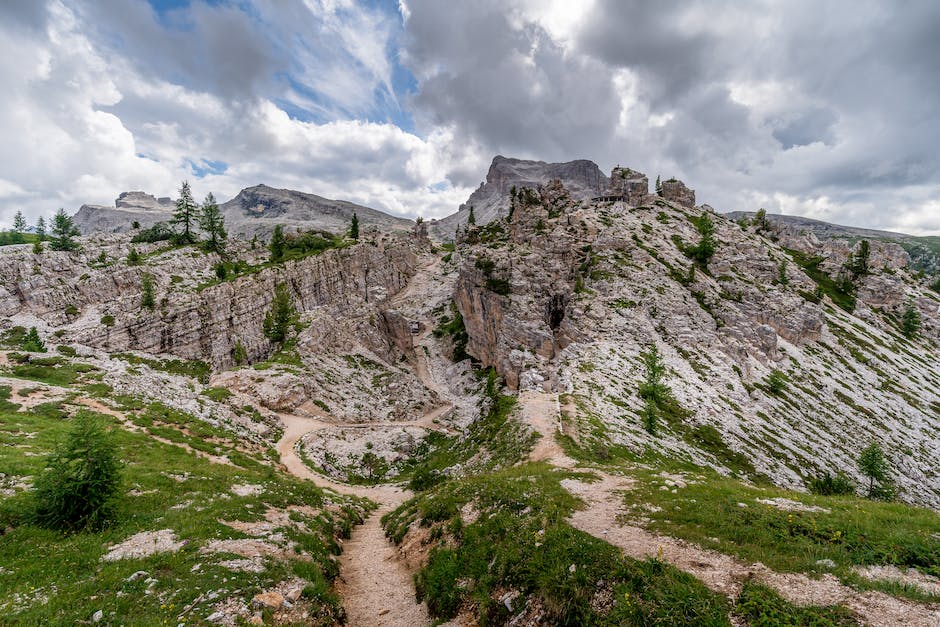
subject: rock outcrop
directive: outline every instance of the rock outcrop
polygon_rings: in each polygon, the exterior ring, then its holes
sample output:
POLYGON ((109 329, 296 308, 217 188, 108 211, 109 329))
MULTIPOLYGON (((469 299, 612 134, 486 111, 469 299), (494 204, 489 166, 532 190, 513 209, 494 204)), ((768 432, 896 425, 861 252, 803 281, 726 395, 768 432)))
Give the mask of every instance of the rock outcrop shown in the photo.
POLYGON ((466 225, 471 205, 477 225, 483 225, 498 217, 506 215, 509 209, 509 194, 514 186, 517 190, 526 187, 536 189, 554 179, 560 180, 574 199, 592 198, 603 193, 609 187, 609 180, 593 161, 579 160, 561 163, 549 163, 496 156, 492 162, 484 182, 455 213, 440 220, 429 222, 430 231, 438 238, 453 239, 457 226, 466 225))
POLYGON ((573 200, 558 182, 543 184, 538 194, 512 198, 511 216, 460 231, 455 254, 460 268, 453 295, 468 335, 467 351, 486 366, 493 366, 512 388, 567 393, 571 432, 584 443, 625 446, 640 455, 652 445, 659 453, 731 471, 740 450, 756 472, 782 485, 799 487, 820 471, 854 472, 860 442, 880 441, 887 450, 912 452, 893 461, 899 485, 909 501, 940 505, 940 480, 933 455, 940 403, 936 345, 940 337, 938 302, 906 271, 903 253, 895 244, 872 244, 870 273, 856 279, 857 316, 828 300, 825 291, 780 244, 827 257, 816 269, 836 273, 854 251, 843 241, 775 241, 694 205, 694 193, 679 182, 665 187, 663 197, 639 196, 644 176, 628 172, 617 199, 573 200), (644 400, 636 392, 644 373, 641 352, 655 345, 663 357, 676 404, 667 433, 653 440, 643 427, 644 400), (705 265, 685 254, 701 237, 697 225, 706 212, 715 225, 716 251, 705 265), (903 340, 898 332, 899 307, 912 301, 920 312, 923 327, 915 340, 903 340), (765 381, 777 369, 789 382, 784 392, 772 393, 765 381), (899 341, 911 358, 898 360, 899 341))
POLYGON ((75 224, 82 234, 99 233, 117 233, 131 231, 135 222, 141 228, 148 228, 157 222, 170 220, 174 207, 174 202, 168 197, 157 198, 140 190, 121 193, 115 201, 115 207, 83 204, 73 218, 75 224))

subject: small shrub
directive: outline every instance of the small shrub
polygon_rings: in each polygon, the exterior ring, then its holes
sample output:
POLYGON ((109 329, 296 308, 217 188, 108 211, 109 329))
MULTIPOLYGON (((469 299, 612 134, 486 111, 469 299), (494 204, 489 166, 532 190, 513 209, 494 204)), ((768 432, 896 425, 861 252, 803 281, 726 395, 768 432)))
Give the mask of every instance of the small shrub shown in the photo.
POLYGON ((79 315, 79 310, 73 304, 69 304, 65 306, 64 312, 67 316, 72 317, 79 315))
POLYGON ((26 335, 23 339, 21 346, 22 350, 29 352, 39 352, 43 353, 46 352, 46 348, 43 342, 39 336, 36 327, 31 327, 26 335))
POLYGON ((110 314, 106 314, 100 319, 100 323, 105 326, 110 327, 115 324, 115 320, 114 316, 110 314))
POLYGON ((141 307, 151 309, 155 308, 154 283, 153 275, 148 274, 144 274, 141 279, 141 307))
POLYGON ((127 256, 127 264, 130 266, 135 266, 140 265, 141 261, 141 257, 139 253, 135 247, 132 247, 129 252, 127 256))
POLYGON ((809 480, 807 488, 814 494, 821 495, 855 495, 855 485, 848 477, 841 473, 834 475, 828 472, 809 480))
POLYGON ((113 504, 119 488, 121 464, 117 456, 117 449, 111 438, 98 421, 86 413, 79 413, 67 438, 49 458, 45 471, 38 477, 32 491, 34 502, 34 520, 38 525, 49 528, 70 531, 88 528, 97 529, 103 527, 113 517, 113 504))
POLYGON ((58 353, 65 356, 69 357, 73 357, 77 356, 76 350, 70 346, 66 345, 61 345, 57 347, 58 353))
POLYGON ((908 301, 903 312, 901 320, 901 331, 904 336, 908 338, 912 338, 916 336, 921 327, 921 319, 918 311, 912 301, 908 301))
POLYGON ((767 377, 766 384, 769 392, 778 396, 787 388, 788 380, 785 374, 781 371, 777 369, 773 369, 767 377))

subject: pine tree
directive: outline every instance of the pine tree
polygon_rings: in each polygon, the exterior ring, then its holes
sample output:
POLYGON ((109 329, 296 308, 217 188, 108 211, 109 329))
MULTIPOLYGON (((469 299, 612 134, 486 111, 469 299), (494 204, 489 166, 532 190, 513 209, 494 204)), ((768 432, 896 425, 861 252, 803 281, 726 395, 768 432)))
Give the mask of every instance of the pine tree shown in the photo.
POLYGON ((281 260, 284 254, 285 246, 285 239, 282 225, 276 225, 269 243, 270 259, 273 263, 281 260))
POLYGON ((854 279, 869 274, 870 244, 868 240, 861 240, 857 249, 852 256, 850 262, 850 269, 854 279))
POLYGON ((921 320, 919 312, 912 301, 910 299, 906 304, 901 320, 901 331, 904 336, 908 338, 912 338, 916 336, 921 327, 921 320))
POLYGON ((80 235, 71 218, 66 213, 64 209, 60 208, 53 218, 50 246, 53 250, 64 251, 74 250, 78 244, 72 238, 80 235))
POLYGON ((127 256, 127 264, 130 266, 136 266, 141 264, 141 258, 139 253, 135 247, 132 247, 129 252, 127 256))
POLYGON ((17 233, 21 233, 25 231, 27 227, 27 223, 21 211, 18 210, 14 216, 12 230, 17 233))
POLYGON ((38 352, 45 353, 47 350, 38 333, 36 327, 31 327, 22 342, 21 348, 28 352, 38 352))
POLYGON ((469 213, 467 223, 468 225, 472 224, 474 225, 476 224, 475 219, 474 208, 472 204, 469 209, 469 213))
POLYGON ((293 305, 291 297, 287 287, 284 283, 278 283, 275 288, 275 293, 271 309, 265 316, 263 324, 263 333, 268 339, 277 344, 283 344, 287 338, 290 328, 294 325, 297 312, 293 305))
POLYGON ((875 482, 882 482, 886 480, 888 475, 889 467, 882 450, 877 443, 873 442, 864 449, 860 455, 858 462, 859 468, 863 475, 869 478, 870 482, 868 492, 869 499, 875 495, 875 482))
POLYGON ((40 254, 43 252, 43 248, 42 241, 38 239, 34 242, 33 247, 33 251, 32 249, 33 254, 40 254))
POLYGON ((153 309, 155 306, 154 283, 153 276, 149 274, 143 274, 141 280, 141 306, 144 308, 153 309))
POLYGON ((691 247, 686 251, 689 256, 703 265, 707 265, 709 261, 714 254, 716 247, 714 236, 715 229, 714 224, 706 211, 696 220, 696 225, 701 237, 700 241, 696 245, 691 247))
POLYGON ((768 229, 767 213, 764 208, 760 208, 756 213, 755 218, 756 231, 758 234, 768 229))
POLYGON ((355 212, 352 216, 350 225, 349 234, 350 238, 354 240, 358 240, 359 236, 359 221, 358 217, 355 212))
POLYGON ((224 225, 224 219, 212 193, 209 193, 204 200, 199 217, 199 222, 200 228, 208 234, 208 240, 205 245, 207 250, 223 255, 225 254, 225 243, 227 238, 227 234, 224 225))
POLYGON ((656 179, 655 186, 655 191, 658 196, 662 197, 663 195, 663 190, 660 176, 658 174, 656 179))
POLYGON ((176 210, 173 216, 172 224, 179 225, 183 230, 177 233, 176 238, 177 243, 184 244, 192 244, 196 239, 192 231, 197 218, 197 206, 193 199, 191 190, 187 181, 183 181, 180 190, 180 196, 176 203, 176 210))
POLYGON ((44 217, 40 216, 37 221, 35 232, 39 240, 44 240, 46 236, 46 223, 44 217))

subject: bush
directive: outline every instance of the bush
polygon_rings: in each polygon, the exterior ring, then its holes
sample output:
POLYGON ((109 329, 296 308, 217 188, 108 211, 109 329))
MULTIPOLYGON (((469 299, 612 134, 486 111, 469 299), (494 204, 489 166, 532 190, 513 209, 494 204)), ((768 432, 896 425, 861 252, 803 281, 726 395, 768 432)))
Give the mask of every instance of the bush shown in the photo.
POLYGON ((775 395, 779 395, 787 388, 788 382, 786 375, 781 371, 777 369, 773 369, 768 376, 766 382, 769 392, 775 395))
POLYGON ((105 326, 109 327, 115 325, 115 319, 113 315, 107 314, 100 319, 100 323, 105 326))
POLYGON ((131 238, 131 243, 150 243, 170 240, 174 234, 173 230, 164 222, 158 222, 151 227, 140 231, 131 238))
POLYGON ((23 339, 21 346, 22 350, 29 352, 46 352, 46 348, 38 334, 36 327, 31 327, 26 335, 23 339))
POLYGON ((826 472, 822 475, 809 480, 807 488, 814 494, 821 495, 855 495, 855 485, 848 477, 840 473, 835 475, 826 472))
POLYGON ((99 529, 112 519, 114 511, 114 501, 120 486, 120 464, 115 444, 100 422, 88 414, 79 413, 67 438, 50 457, 45 470, 37 479, 32 490, 34 505, 33 520, 42 527, 70 531, 88 528, 99 529))

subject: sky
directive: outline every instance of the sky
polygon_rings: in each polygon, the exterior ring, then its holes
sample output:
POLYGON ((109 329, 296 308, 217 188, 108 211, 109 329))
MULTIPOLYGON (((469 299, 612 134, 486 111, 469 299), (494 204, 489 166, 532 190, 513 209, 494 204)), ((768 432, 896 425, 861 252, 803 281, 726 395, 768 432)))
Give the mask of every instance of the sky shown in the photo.
POLYGON ((110 205, 121 191, 138 190, 174 198, 182 180, 189 180, 198 199, 210 192, 225 201, 245 187, 262 183, 353 201, 398 215, 440 217, 452 213, 482 181, 495 154, 551 161, 591 158, 607 173, 615 164, 684 181, 718 211, 767 209, 845 224, 923 234, 940 233, 940 2, 921 0, 893 3, 863 0, 773 0, 696 2, 597 0, 1 0, 0 23, 0 225, 8 226, 19 209, 31 222, 62 207, 73 213, 83 203, 110 205))

